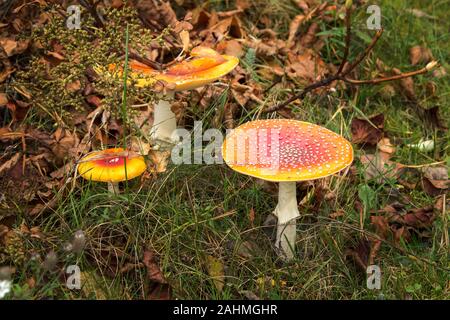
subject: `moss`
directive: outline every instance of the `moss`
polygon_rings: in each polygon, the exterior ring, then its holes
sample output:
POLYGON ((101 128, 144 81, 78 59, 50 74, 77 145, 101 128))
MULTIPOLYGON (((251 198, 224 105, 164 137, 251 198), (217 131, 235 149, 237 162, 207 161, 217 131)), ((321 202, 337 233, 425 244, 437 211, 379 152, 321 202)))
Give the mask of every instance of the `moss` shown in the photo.
MULTIPOLYGON (((38 51, 23 69, 17 72, 12 82, 12 87, 25 87, 30 94, 32 106, 37 108, 41 117, 49 117, 55 125, 67 124, 65 120, 70 119, 73 110, 80 112, 93 110, 86 101, 84 91, 87 85, 93 81, 94 93, 102 98, 102 105, 106 111, 110 112, 112 117, 119 118, 123 91, 123 79, 116 77, 104 78, 96 77, 92 68, 96 65, 106 66, 111 63, 122 65, 124 61, 125 28, 128 23, 130 49, 134 49, 143 56, 151 44, 161 44, 163 34, 154 36, 150 30, 143 28, 134 9, 127 7, 120 9, 107 9, 104 13, 105 22, 103 28, 94 27, 94 19, 85 11, 81 11, 81 29, 67 29, 65 18, 56 12, 64 10, 58 6, 52 6, 47 9, 53 18, 41 28, 33 30, 31 37, 35 44, 39 47, 38 51)), ((138 98, 144 101, 150 101, 154 95, 148 90, 137 89, 132 84, 128 88, 127 100, 129 105, 138 98)))
POLYGON ((22 238, 20 234, 17 230, 11 230, 6 236, 5 245, 0 251, 0 263, 3 264, 10 262, 16 266, 22 266, 25 261, 26 256, 26 252, 22 238))

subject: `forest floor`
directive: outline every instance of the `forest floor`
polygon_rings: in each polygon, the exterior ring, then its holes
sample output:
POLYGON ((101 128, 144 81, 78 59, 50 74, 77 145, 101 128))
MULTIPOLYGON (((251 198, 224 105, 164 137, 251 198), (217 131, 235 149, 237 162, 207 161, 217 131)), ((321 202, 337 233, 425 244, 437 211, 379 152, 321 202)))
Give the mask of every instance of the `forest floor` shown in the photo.
MULTIPOLYGON (((319 124, 344 136, 354 144, 355 160, 347 174, 338 174, 321 180, 296 184, 301 216, 297 223, 297 252, 293 261, 283 262, 274 251, 272 212, 277 202, 277 185, 234 172, 225 164, 171 164, 157 171, 151 153, 146 156, 151 168, 142 177, 122 186, 120 194, 112 195, 105 184, 74 179, 77 159, 89 150, 122 144, 123 134, 129 143, 135 130, 121 119, 122 89, 106 92, 108 87, 91 76, 89 68, 111 53, 113 59, 124 58, 111 52, 125 42, 124 24, 108 22, 119 18, 125 1, 101 1, 98 10, 104 29, 89 10, 82 9, 83 23, 92 24, 94 40, 65 43, 57 40, 72 39, 70 31, 59 32, 57 10, 46 1, 4 1, 0 6, 0 59, 4 67, 0 73, 0 264, 0 276, 9 277, 14 285, 5 299, 356 299, 449 299, 450 291, 448 187, 450 96, 450 46, 450 2, 441 0, 419 1, 377 1, 381 14, 382 37, 350 76, 354 79, 371 79, 421 69, 434 59, 440 66, 420 75, 396 81, 358 85, 335 81, 276 111, 267 113, 263 110, 283 101, 312 83, 337 71, 346 49, 345 7, 342 2, 311 0, 172 1, 168 4, 143 6, 129 1, 130 45, 140 39, 145 50, 137 50, 150 59, 167 62, 177 55, 182 45, 177 36, 184 27, 190 33, 190 48, 201 44, 240 58, 239 66, 216 84, 176 95, 174 105, 179 125, 192 130, 194 121, 202 121, 203 128, 229 129, 251 120, 269 118, 292 118, 319 124), (381 268, 381 288, 368 288, 366 269, 371 264, 381 268), (81 273, 81 290, 71 289, 66 284, 70 265, 76 265, 81 273), (162 31, 169 23, 175 27, 169 32, 162 31), (139 37, 142 29, 153 31, 139 37)), ((368 29, 368 1, 354 1, 352 9, 350 63, 368 46, 376 31, 368 29)), ((151 119, 151 109, 141 109, 151 97, 131 86, 126 102, 129 119, 151 119)), ((58 11, 67 13, 65 3, 58 11)))

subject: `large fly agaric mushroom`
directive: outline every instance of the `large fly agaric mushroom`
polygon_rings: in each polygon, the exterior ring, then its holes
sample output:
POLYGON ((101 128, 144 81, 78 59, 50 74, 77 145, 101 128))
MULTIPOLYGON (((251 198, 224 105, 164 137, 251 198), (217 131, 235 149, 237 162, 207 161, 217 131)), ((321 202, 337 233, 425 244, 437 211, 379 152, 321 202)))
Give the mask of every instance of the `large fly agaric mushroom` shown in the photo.
MULTIPOLYGON (((130 78, 135 79, 137 87, 144 87, 154 85, 158 80, 167 83, 167 92, 164 99, 160 99, 154 109, 154 120, 150 135, 154 141, 172 142, 172 136, 173 132, 176 128, 176 120, 175 115, 171 110, 170 98, 172 99, 176 91, 190 90, 201 87, 214 81, 232 71, 239 64, 239 59, 233 56, 225 55, 221 55, 213 49, 199 46, 191 50, 189 58, 171 65, 167 69, 160 71, 154 69, 144 64, 134 60, 130 60, 130 78)), ((110 72, 115 69, 115 65, 109 65, 110 72)))
POLYGON ((78 167, 78 173, 84 178, 91 181, 108 182, 108 190, 112 193, 119 193, 118 183, 123 181, 130 180, 142 174, 146 169, 146 164, 144 158, 139 155, 135 155, 121 148, 113 148, 104 150, 92 152, 80 160, 78 167))
POLYGON ((337 173, 350 165, 353 160, 353 150, 351 144, 341 136, 327 129, 314 124, 295 120, 279 119, 259 120, 248 122, 236 128, 228 135, 223 144, 222 149, 223 158, 228 165, 237 172, 265 180, 279 183, 279 192, 278 203, 274 212, 278 219, 276 246, 284 257, 291 259, 295 252, 296 228, 296 219, 299 215, 296 194, 296 182, 321 178, 337 173))

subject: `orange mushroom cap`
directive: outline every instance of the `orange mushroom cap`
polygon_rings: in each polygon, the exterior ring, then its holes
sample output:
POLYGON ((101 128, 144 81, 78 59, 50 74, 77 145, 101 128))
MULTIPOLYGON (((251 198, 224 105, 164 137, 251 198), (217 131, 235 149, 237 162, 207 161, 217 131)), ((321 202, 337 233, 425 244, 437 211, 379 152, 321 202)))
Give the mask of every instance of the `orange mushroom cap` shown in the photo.
MULTIPOLYGON (((132 59, 129 64, 130 68, 130 77, 136 80, 136 87, 143 87, 152 85, 157 81, 164 81, 175 86, 174 91, 180 91, 194 89, 205 85, 214 81, 232 71, 239 64, 239 59, 233 56, 221 55, 213 49, 199 46, 191 50, 190 58, 174 64, 162 71, 156 70, 144 64, 132 59)), ((109 71, 114 71, 117 67, 113 64, 109 66, 109 71)), ((97 68, 96 71, 102 71, 97 68)))
POLYGON ((84 178, 88 180, 104 182, 119 182, 132 179, 142 174, 146 169, 145 159, 141 156, 129 157, 123 148, 112 148, 107 150, 93 152, 81 159, 80 163, 78 166, 78 173, 84 178))
POLYGON ((323 127, 302 121, 283 119, 275 119, 271 120, 259 120, 248 122, 234 129, 227 137, 222 146, 222 154, 225 161, 233 170, 247 175, 274 182, 311 180, 325 177, 338 172, 349 166, 353 160, 353 149, 349 141, 337 134, 323 127))

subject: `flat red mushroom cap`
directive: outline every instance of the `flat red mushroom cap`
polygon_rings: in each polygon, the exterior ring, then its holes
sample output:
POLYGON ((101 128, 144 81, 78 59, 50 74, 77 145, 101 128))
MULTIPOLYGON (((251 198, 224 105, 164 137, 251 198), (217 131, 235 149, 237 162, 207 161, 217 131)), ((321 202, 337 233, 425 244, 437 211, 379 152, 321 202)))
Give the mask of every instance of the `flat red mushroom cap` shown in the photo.
POLYGON ((119 182, 132 179, 142 174, 146 169, 145 159, 141 156, 130 157, 124 149, 120 148, 113 148, 94 152, 93 152, 81 159, 78 169, 79 174, 84 178, 88 180, 104 182, 119 182))
POLYGON ((349 166, 353 160, 353 150, 350 142, 338 134, 320 126, 302 121, 283 119, 275 119, 271 120, 259 120, 248 122, 236 128, 226 138, 222 147, 222 152, 225 162, 234 170, 241 173, 274 182, 311 180, 325 177, 338 172, 349 166))
MULTIPOLYGON (((208 84, 224 76, 230 72, 240 63, 237 57, 226 55, 221 55, 213 49, 200 46, 191 50, 190 57, 182 61, 175 63, 166 69, 161 71, 156 70, 144 64, 134 60, 130 60, 129 64, 130 68, 130 77, 136 79, 136 87, 144 87, 155 84, 158 81, 163 81, 174 86, 174 91, 191 90, 208 84)), ((111 64, 107 67, 109 72, 122 71, 115 64, 111 64)), ((104 71, 101 67, 96 67, 95 70, 100 74, 104 71)))

